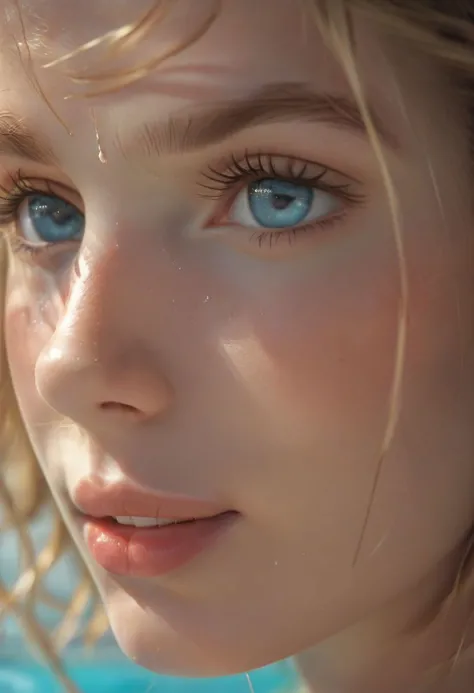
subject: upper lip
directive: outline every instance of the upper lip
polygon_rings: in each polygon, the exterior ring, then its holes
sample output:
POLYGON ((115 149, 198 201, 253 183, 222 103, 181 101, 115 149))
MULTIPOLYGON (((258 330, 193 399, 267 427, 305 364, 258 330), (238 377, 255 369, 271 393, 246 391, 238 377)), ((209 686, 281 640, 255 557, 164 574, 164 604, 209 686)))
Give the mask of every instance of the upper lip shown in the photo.
POLYGON ((145 491, 127 482, 111 482, 95 481, 86 477, 79 482, 72 495, 73 502, 77 509, 84 514, 97 518, 108 517, 134 516, 139 517, 162 518, 173 520, 197 519, 215 516, 231 510, 215 503, 186 496, 145 491))

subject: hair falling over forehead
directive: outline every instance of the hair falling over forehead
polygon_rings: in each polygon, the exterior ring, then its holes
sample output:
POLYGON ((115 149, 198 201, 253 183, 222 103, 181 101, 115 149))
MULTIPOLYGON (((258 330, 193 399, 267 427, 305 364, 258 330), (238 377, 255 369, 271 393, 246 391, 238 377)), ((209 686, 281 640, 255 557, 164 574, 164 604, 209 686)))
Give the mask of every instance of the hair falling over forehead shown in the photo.
MULTIPOLYGON (((138 81, 160 67, 163 63, 199 40, 208 30, 220 12, 222 0, 214 0, 213 7, 201 25, 197 26, 187 37, 147 62, 126 69, 118 70, 112 68, 103 72, 86 74, 78 74, 72 71, 66 73, 72 83, 86 88, 79 98, 90 98, 115 92, 138 81)), ((116 57, 129 52, 156 26, 165 19, 173 4, 173 0, 162 0, 157 3, 136 23, 119 29, 86 44, 54 61, 46 64, 45 68, 55 67, 68 62, 82 54, 97 48, 105 48, 104 58, 109 61, 116 57)))
MULTIPOLYGON (((359 557, 384 461, 394 436, 403 399, 402 387, 409 291, 405 253, 396 191, 383 155, 383 150, 366 103, 363 84, 358 74, 356 52, 351 20, 354 10, 390 34, 409 42, 432 58, 443 69, 449 71, 463 96, 474 101, 474 9, 471 0, 297 0, 306 21, 315 23, 344 70, 363 118, 375 152, 391 209, 394 239, 399 269, 399 303, 398 332, 394 355, 392 384, 387 396, 387 422, 374 468, 373 484, 367 492, 367 510, 360 532, 360 540, 354 548, 354 563, 359 557)), ((31 640, 58 675, 68 691, 76 690, 62 671, 58 651, 72 636, 81 614, 92 600, 97 605, 84 634, 86 642, 93 642, 107 629, 107 620, 95 593, 92 581, 85 567, 83 580, 68 605, 58 604, 42 585, 42 578, 71 547, 68 532, 48 492, 22 424, 7 371, 5 351, 1 346, 0 361, 0 443, 2 472, 0 476, 0 502, 5 523, 17 531, 23 555, 23 570, 15 585, 9 590, 0 581, 0 621, 10 612, 18 618, 31 640), (48 504, 55 516, 55 527, 51 539, 40 555, 36 558, 28 530, 30 522, 48 504), (62 624, 52 637, 43 632, 34 617, 34 606, 40 600, 64 612, 62 624)), ((147 76, 169 59, 199 40, 213 24, 221 10, 222 0, 213 0, 201 24, 192 29, 184 39, 143 63, 133 64, 133 51, 167 16, 176 0, 157 0, 147 12, 133 23, 100 36, 44 66, 60 68, 78 89, 72 98, 88 99, 120 90, 147 76), (79 72, 73 68, 75 59, 90 56, 90 70, 79 72), (114 61, 125 55, 132 58, 129 67, 114 68, 114 61), (97 54, 107 68, 94 72, 97 54)), ((474 580, 474 532, 468 541, 460 570, 447 603, 468 583, 474 580)), ((41 92, 50 109, 54 110, 41 90, 33 69, 19 3, 15 1, 23 36, 21 40, 27 54, 25 66, 33 85, 41 92)), ((4 284, 8 257, 6 244, 0 240, 0 279, 4 284)))

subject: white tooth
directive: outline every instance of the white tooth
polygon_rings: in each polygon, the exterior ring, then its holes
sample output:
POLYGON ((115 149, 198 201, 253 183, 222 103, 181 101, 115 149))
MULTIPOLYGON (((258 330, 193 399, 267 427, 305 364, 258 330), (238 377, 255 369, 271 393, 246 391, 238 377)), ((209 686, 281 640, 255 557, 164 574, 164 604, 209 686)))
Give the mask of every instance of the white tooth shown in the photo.
POLYGON ((158 525, 161 522, 155 518, 138 517, 134 516, 136 517, 131 517, 131 520, 134 525, 138 527, 150 527, 158 525))
POLYGON ((119 516, 114 518, 118 524, 129 525, 134 524, 134 523, 131 517, 127 516, 119 516))
POLYGON ((130 516, 120 516, 113 518, 120 524, 125 525, 129 525, 138 527, 143 528, 157 526, 163 526, 172 524, 176 521, 173 520, 152 518, 146 517, 130 516))

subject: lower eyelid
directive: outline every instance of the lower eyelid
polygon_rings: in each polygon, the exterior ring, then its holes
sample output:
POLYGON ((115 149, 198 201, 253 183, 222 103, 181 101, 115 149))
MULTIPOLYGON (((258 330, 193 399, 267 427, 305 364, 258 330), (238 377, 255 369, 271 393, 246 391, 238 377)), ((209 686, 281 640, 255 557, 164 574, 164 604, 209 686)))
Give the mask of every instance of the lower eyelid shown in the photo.
POLYGON ((261 248, 266 246, 273 251, 277 247, 286 247, 295 245, 300 242, 305 238, 311 240, 338 224, 342 224, 348 215, 348 209, 344 208, 338 212, 321 219, 312 221, 297 227, 282 228, 282 229, 240 227, 234 225, 230 225, 226 227, 220 227, 229 229, 234 227, 235 236, 239 239, 239 245, 247 243, 256 244, 261 248))

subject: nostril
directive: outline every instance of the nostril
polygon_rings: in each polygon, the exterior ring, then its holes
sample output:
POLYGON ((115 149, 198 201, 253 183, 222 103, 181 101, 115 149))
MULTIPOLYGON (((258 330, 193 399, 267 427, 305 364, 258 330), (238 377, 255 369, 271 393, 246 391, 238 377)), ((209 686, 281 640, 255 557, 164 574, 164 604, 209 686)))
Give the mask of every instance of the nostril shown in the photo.
POLYGON ((121 412, 125 413, 129 413, 137 415, 141 412, 135 407, 131 405, 123 403, 110 401, 105 401, 107 402, 103 402, 98 406, 104 411, 121 412))

